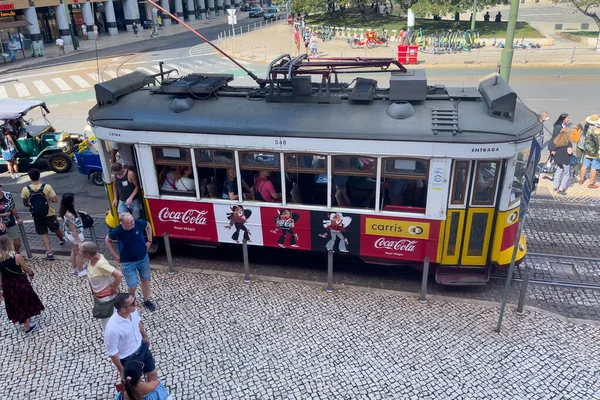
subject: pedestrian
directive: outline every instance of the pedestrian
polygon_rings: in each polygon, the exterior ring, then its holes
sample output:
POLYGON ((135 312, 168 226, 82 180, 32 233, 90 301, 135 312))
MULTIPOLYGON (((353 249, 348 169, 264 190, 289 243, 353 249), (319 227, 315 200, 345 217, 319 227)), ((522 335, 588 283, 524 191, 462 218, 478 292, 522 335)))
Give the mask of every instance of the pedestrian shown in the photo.
POLYGON ((541 146, 543 145, 544 137, 544 125, 543 127, 544 122, 548 120, 549 118, 549 114, 545 111, 543 111, 537 115, 540 122, 541 124, 542 122, 542 129, 540 132, 536 137, 536 139, 540 145, 541 146))
POLYGON ((301 41, 299 32, 298 28, 295 28, 294 33, 295 52, 295 56, 296 58, 299 54, 300 50, 300 45, 301 41))
POLYGON ((138 197, 139 191, 139 185, 136 173, 132 169, 123 167, 121 163, 116 162, 111 166, 113 189, 113 200, 112 205, 117 208, 118 213, 130 212, 136 219, 141 218, 141 203, 138 197))
POLYGON ((304 41, 305 49, 307 56, 309 53, 309 48, 311 33, 307 28, 304 32, 303 41, 304 41))
POLYGON ((122 380, 125 392, 122 392, 117 395, 116 400, 132 400, 136 399, 151 400, 166 400, 170 399, 167 391, 163 384, 157 380, 147 382, 141 379, 143 374, 144 363, 136 361, 127 361, 124 366, 124 373, 125 379, 122 380))
POLYGON ((64 48, 65 43, 63 39, 60 37, 58 37, 55 43, 59 50, 59 55, 61 55, 61 56, 66 54, 65 51, 65 46, 64 48))
MULTIPOLYGON (((162 29, 163 25, 163 20, 161 16, 158 16, 157 19, 157 21, 159 29, 162 29)), ((208 15, 210 13, 207 13, 207 17, 208 15)), ((209 19, 211 18, 206 18, 209 19)))
POLYGON ((553 141, 563 128, 569 127, 568 126, 570 122, 570 118, 569 114, 565 113, 562 113, 557 119, 553 125, 553 129, 552 136, 551 140, 553 141))
POLYGON ((490 15, 488 10, 484 16, 484 22, 489 22, 490 20, 490 15))
POLYGON ((34 223, 36 233, 42 236, 42 240, 46 253, 46 257, 49 261, 54 259, 53 253, 51 249, 50 240, 48 234, 48 229, 58 237, 60 247, 65 246, 65 240, 54 209, 50 203, 58 203, 57 195, 51 185, 40 182, 40 170, 32 168, 28 171, 28 175, 32 183, 22 189, 21 196, 25 207, 29 207, 34 223))
POLYGON ((403 44, 404 43, 404 39, 407 34, 407 29, 406 27, 402 27, 399 33, 398 38, 398 42, 399 44, 403 44))
POLYGON ((0 269, 1 285, 4 298, 6 312, 9 320, 15 323, 24 324, 25 333, 28 334, 37 328, 37 324, 31 322, 32 317, 38 315, 44 310, 44 306, 33 289, 28 279, 34 279, 34 272, 30 269, 22 256, 16 253, 13 245, 13 241, 10 236, 0 236, 0 269))
POLYGON ((549 143, 548 150, 554 153, 554 161, 556 165, 556 170, 554 174, 553 181, 554 190, 557 194, 566 195, 566 190, 571 174, 571 156, 573 153, 572 145, 569 138, 571 131, 569 128, 563 128, 553 141, 549 143))
POLYGON ((314 31, 311 35, 310 40, 310 44, 309 44, 312 56, 318 56, 318 38, 315 32, 314 31))
POLYGON ((104 333, 105 350, 118 370, 122 379, 126 379, 124 372, 124 365, 128 362, 136 362, 143 363, 142 371, 147 377, 147 382, 158 380, 154 359, 149 349, 150 341, 145 331, 138 312, 135 297, 128 293, 118 293, 114 300, 114 305, 117 312, 112 315, 106 325, 104 333))
POLYGON ((81 27, 82 29, 82 33, 84 40, 88 40, 87 29, 87 27, 85 23, 84 24, 83 23, 81 27))
POLYGON ((500 11, 496 14, 495 19, 494 23, 495 22, 501 22, 502 16, 501 12, 500 11))
POLYGON ((99 38, 99 31, 97 26, 95 25, 93 26, 94 36, 95 40, 98 40, 99 38))
POLYGON ((105 330, 107 324, 114 311, 114 300, 118 292, 119 287, 123 277, 122 273, 110 264, 103 255, 98 253, 97 244, 91 241, 85 241, 79 247, 80 254, 83 258, 88 261, 87 276, 91 289, 94 300, 93 317, 99 320, 103 330, 105 330))
POLYGON ((85 240, 84 235, 84 229, 82 219, 80 215, 75 208, 74 201, 74 193, 65 193, 62 197, 58 215, 63 219, 63 227, 62 229, 67 239, 72 243, 71 256, 71 268, 69 272, 72 274, 76 274, 80 277, 86 276, 87 272, 84 268, 83 264, 83 260, 79 252, 79 245, 85 240))
POLYGON ((138 35, 138 27, 135 21, 134 21, 132 25, 132 30, 136 38, 138 35))
POLYGON ((9 52, 10 57, 12 62, 15 62, 16 60, 16 56, 15 51, 17 51, 18 47, 12 36, 10 36, 9 42, 7 47, 9 52))
POLYGON ((594 127, 592 131, 588 133, 585 139, 583 164, 580 171, 579 182, 578 182, 581 186, 585 181, 585 176, 587 168, 591 168, 589 182, 587 187, 593 189, 600 187, 595 181, 597 170, 600 169, 600 127, 594 127))
POLYGON ((18 153, 16 149, 16 143, 13 135, 8 130, 13 128, 9 121, 0 138, 0 147, 2 150, 2 157, 6 163, 8 172, 11 176, 11 179, 18 179, 20 176, 18 170, 18 166, 17 159, 18 153))
POLYGON ((2 183, 0 183, 0 222, 4 224, 6 234, 13 239, 15 252, 18 254, 20 251, 21 242, 20 237, 20 231, 18 225, 22 225, 23 221, 19 216, 13 197, 10 192, 4 192, 2 189, 2 183))
POLYGON ((304 16, 302 16, 299 24, 300 26, 300 32, 303 38, 305 36, 306 26, 306 24, 304 16))
POLYGON ((151 276, 149 258, 147 251, 151 247, 152 230, 151 226, 147 221, 140 219, 134 219, 132 215, 128 212, 119 214, 120 225, 110 231, 105 240, 106 245, 113 256, 117 261, 122 263, 122 269, 130 294, 135 295, 138 284, 138 273, 141 282, 144 306, 151 311, 155 311, 155 307, 150 298, 150 282, 151 276), (119 254, 116 253, 112 240, 118 240, 119 254), (146 232, 147 240, 144 237, 144 231, 146 232))

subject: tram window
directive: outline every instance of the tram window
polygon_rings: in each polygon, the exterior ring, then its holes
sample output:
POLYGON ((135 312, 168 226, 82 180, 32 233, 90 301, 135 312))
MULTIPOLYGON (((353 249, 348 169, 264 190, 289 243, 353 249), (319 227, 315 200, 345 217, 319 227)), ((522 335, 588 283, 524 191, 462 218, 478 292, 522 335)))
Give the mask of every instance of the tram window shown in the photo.
POLYGON ((245 169, 253 169, 258 170, 262 169, 269 170, 279 170, 279 153, 253 152, 241 152, 240 157, 241 167, 245 169))
POLYGON ((316 205, 327 205, 327 170, 326 163, 327 159, 325 155, 303 154, 285 154, 286 188, 288 203, 316 205))
POLYGON ((525 183, 527 162, 529 155, 529 148, 518 153, 516 163, 515 170, 511 184, 511 193, 509 201, 509 205, 513 206, 512 205, 518 201, 521 197, 523 188, 525 183))
POLYGON ((455 161, 455 165, 452 191, 451 204, 464 204, 467 186, 467 179, 468 175, 469 161, 455 161))
POLYGON ((475 178, 472 203, 474 205, 493 205, 495 200, 496 190, 496 184, 499 172, 499 161, 478 161, 475 173, 475 178))
POLYGON ((332 195, 332 204, 342 207, 374 208, 375 204, 376 188, 377 184, 376 177, 376 172, 377 158, 358 156, 333 156, 332 195))
MULTIPOLYGON (((202 198, 219 198, 233 200, 238 200, 239 198, 237 187, 237 181, 234 152, 229 150, 211 149, 195 149, 196 163, 200 185, 200 193, 202 198)), ((249 187, 247 191, 249 194, 249 187)))
POLYGON ((383 170, 382 174, 383 186, 381 192, 382 199, 381 200, 383 210, 417 212, 423 212, 426 204, 429 163, 429 160, 394 158, 392 159, 383 159, 383 170))
POLYGON ((485 213, 474 213, 472 219, 470 230, 470 235, 468 245, 467 255, 470 257, 478 257, 483 255, 483 251, 485 243, 486 231, 487 226, 489 218, 489 214, 485 213))
POLYGON ((158 178, 159 193, 166 195, 184 196, 195 197, 196 195, 194 176, 194 172, 192 166, 190 150, 185 148, 157 147, 153 147, 154 161, 158 178))
MULTIPOLYGON (((281 200, 281 175, 279 159, 279 153, 259 152, 239 152, 240 162, 240 166, 242 177, 242 185, 251 188, 251 195, 256 201, 277 202, 281 200)), ((286 175, 286 183, 290 180, 286 175)))

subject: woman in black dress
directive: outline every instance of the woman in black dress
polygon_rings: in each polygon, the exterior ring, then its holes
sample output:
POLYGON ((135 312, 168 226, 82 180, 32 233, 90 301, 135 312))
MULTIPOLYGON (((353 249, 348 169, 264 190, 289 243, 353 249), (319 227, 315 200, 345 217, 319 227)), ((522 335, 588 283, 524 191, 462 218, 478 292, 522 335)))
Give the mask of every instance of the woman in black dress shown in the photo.
POLYGON ((25 332, 30 334, 38 325, 34 323, 30 323, 32 316, 39 315, 45 308, 34 291, 28 279, 33 279, 34 273, 27 265, 23 257, 19 254, 14 253, 13 239, 5 235, 0 237, 0 269, 1 283, 4 295, 5 306, 8 317, 13 323, 23 323, 25 332))

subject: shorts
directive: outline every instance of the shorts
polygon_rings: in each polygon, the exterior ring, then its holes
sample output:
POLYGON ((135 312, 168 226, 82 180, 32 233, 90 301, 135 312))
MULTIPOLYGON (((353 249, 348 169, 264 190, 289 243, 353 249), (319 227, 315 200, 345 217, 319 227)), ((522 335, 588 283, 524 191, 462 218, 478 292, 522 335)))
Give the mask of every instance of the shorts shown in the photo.
POLYGON ((56 215, 48 216, 42 218, 33 218, 36 234, 41 235, 48 234, 48 230, 54 233, 61 229, 56 215))
POLYGON ((20 238, 20 232, 19 228, 17 224, 14 225, 6 228, 6 234, 13 239, 17 239, 20 238))
POLYGON ((130 262, 122 262, 122 270, 125 277, 128 288, 137 287, 138 283, 138 272, 141 281, 149 281, 151 277, 149 258, 147 254, 144 259, 138 261, 130 262))
POLYGON ((141 345, 136 352, 131 355, 120 360, 121 363, 124 367, 126 362, 130 361, 134 361, 143 363, 143 373, 147 374, 155 370, 155 362, 146 342, 142 341, 141 345))
POLYGON ((12 161, 13 159, 13 157, 10 150, 2 150, 2 158, 6 161, 12 161))
POLYGON ((599 170, 600 168, 600 159, 597 158, 593 159, 585 157, 584 156, 583 163, 583 167, 585 167, 587 168, 591 166, 592 169, 599 170))
MULTIPOLYGON (((70 230, 65 230, 64 233, 65 237, 73 244, 77 244, 77 242, 72 234, 70 230)), ((78 234, 80 241, 81 242, 85 241, 85 238, 83 233, 78 234)))
POLYGON ((139 199, 135 199, 135 201, 134 199, 129 207, 128 207, 124 201, 119 200, 117 210, 119 214, 127 212, 131 213, 134 219, 138 219, 141 218, 141 204, 139 199))

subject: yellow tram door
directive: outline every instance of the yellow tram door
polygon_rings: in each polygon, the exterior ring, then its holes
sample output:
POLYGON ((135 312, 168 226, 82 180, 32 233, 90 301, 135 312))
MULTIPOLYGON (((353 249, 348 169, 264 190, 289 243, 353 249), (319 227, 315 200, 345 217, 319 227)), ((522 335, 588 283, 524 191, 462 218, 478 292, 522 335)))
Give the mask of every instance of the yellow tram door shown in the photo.
MULTIPOLYGON (((471 273, 478 274, 473 267, 482 267, 482 274, 485 278, 488 262, 493 224, 497 199, 498 186, 502 162, 498 160, 482 160, 478 161, 456 160, 453 164, 452 176, 444 238, 440 270, 438 282, 449 284, 469 284, 469 278, 464 281, 457 277, 461 275, 468 275, 463 267, 469 267, 471 273)), ((477 278, 471 283, 479 283, 477 278)))

